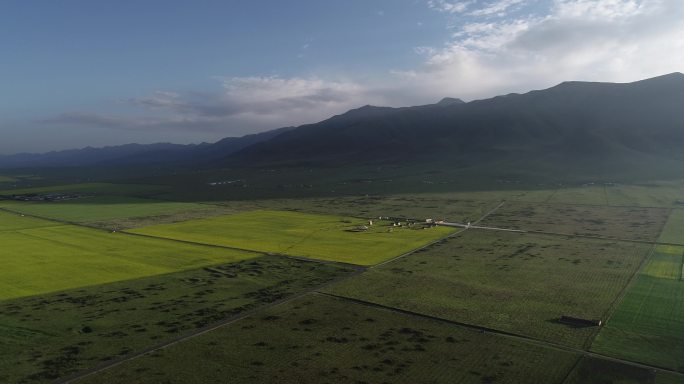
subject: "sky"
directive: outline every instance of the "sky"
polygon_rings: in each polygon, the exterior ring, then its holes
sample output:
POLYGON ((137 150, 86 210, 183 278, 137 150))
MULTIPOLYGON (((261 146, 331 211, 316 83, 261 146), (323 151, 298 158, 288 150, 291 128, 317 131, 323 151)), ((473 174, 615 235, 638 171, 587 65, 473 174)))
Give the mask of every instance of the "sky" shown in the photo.
POLYGON ((319 121, 362 105, 404 106, 434 103, 445 97, 457 97, 467 101, 503 94, 546 88, 568 80, 628 82, 684 70, 684 0, 224 0, 220 1, 136 0, 99 1, 85 0, 3 0, 0 5, 0 154, 57 150, 82 147, 154 142, 197 143, 319 121))

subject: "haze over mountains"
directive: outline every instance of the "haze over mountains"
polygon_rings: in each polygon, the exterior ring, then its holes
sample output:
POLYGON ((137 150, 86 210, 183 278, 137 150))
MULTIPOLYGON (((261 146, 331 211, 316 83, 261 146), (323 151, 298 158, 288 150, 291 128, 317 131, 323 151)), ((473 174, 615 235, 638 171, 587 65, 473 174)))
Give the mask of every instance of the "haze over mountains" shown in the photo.
POLYGON ((265 165, 338 165, 395 162, 443 162, 457 166, 467 166, 474 163, 496 165, 501 163, 551 167, 583 166, 628 167, 659 163, 684 164, 684 155, 681 150, 684 140, 684 73, 674 73, 667 75, 627 84, 576 82, 565 82, 551 88, 522 94, 513 94, 465 103, 458 99, 445 98, 437 104, 398 108, 365 106, 314 124, 276 130, 240 138, 228 138, 213 144, 187 145, 162 144, 121 146, 96 149, 90 148, 41 154, 23 154, 0 157, 1 167, 72 166, 105 164, 210 163, 222 166, 227 164, 244 166, 265 165))

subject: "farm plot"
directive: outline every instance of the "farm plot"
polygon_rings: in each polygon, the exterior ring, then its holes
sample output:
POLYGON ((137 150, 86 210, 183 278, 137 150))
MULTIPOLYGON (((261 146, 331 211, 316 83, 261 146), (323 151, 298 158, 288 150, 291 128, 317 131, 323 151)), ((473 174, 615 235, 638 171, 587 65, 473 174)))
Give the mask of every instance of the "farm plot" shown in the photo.
POLYGON ((551 203, 580 204, 589 205, 608 205, 606 190, 606 187, 602 185, 586 185, 588 186, 564 188, 559 188, 551 195, 547 201, 551 203))
POLYGON ((637 208, 603 207, 514 203, 507 203, 484 221, 483 225, 498 227, 536 231, 553 232, 572 235, 585 235, 646 241, 653 241, 657 239, 669 213, 668 209, 658 208, 637 208))
POLYGON ((602 319, 648 252, 651 246, 600 240, 588 240, 548 236, 469 230, 456 237, 434 245, 420 252, 373 269, 363 274, 328 288, 331 293, 452 320, 501 330, 574 347, 586 347, 597 331, 595 327, 574 327, 559 323, 560 316, 569 316, 587 319, 602 319))
POLYGON ((227 382, 246 383, 517 383, 525 382, 560 383, 578 359, 575 354, 467 330, 434 321, 411 317, 327 297, 310 295, 292 302, 249 317, 231 325, 131 361, 80 381, 77 383, 147 383, 151 377, 155 382, 191 384, 227 382))
POLYGON ((366 265, 374 264, 409 251, 429 242, 450 234, 454 230, 441 227, 424 229, 418 225, 413 228, 392 228, 387 221, 379 221, 365 230, 368 220, 322 215, 314 215, 295 212, 261 211, 252 211, 232 215, 194 220, 172 224, 164 224, 134 229, 129 232, 165 238, 234 247, 245 249, 366 265))
POLYGON ((204 327, 251 309, 315 287, 351 272, 352 270, 329 264, 315 263, 275 257, 263 257, 231 264, 224 264, 170 274, 95 286, 35 297, 22 298, 0 302, 0 383, 36 383, 49 382, 129 352, 139 350, 192 330, 204 327))
POLYGON ((422 220, 428 218, 447 218, 464 222, 478 218, 498 204, 496 201, 490 201, 476 200, 474 195, 467 198, 456 198, 450 194, 425 194, 423 195, 370 195, 327 198, 287 199, 259 200, 246 202, 242 201, 221 202, 222 205, 235 210, 244 210, 246 206, 254 209, 277 210, 286 210, 329 215, 363 217, 373 217, 388 216, 410 218, 422 220))
POLYGON ((637 367, 611 361, 595 358, 583 357, 577 366, 562 384, 598 384, 613 383, 636 384, 680 384, 684 383, 684 377, 667 372, 657 371, 641 367, 637 367))
POLYGON ((32 215, 65 221, 92 224, 103 227, 114 228, 121 228, 121 223, 131 223, 140 222, 147 218, 146 222, 155 222, 167 220, 180 220, 186 217, 194 217, 208 215, 221 210, 211 206, 189 203, 169 202, 150 199, 119 196, 96 196, 56 202, 26 202, 16 203, 11 206, 12 210, 32 215))
POLYGON ((23 194, 67 193, 88 193, 104 195, 134 195, 138 196, 149 195, 163 192, 168 190, 169 186, 157 185, 135 184, 90 183, 81 183, 79 184, 53 185, 48 186, 32 187, 16 189, 8 189, 0 191, 0 195, 23 194))
POLYGON ((665 226, 660 236, 659 241, 666 243, 680 244, 684 245, 684 210, 680 209, 674 209, 671 213, 665 226))
POLYGON ((677 370, 684 372, 684 281, 682 281, 682 271, 684 260, 684 247, 659 246, 646 265, 592 345, 592 350, 609 355, 677 370))
POLYGON ((257 257, 258 254, 222 249, 189 245, 157 239, 144 238, 118 233, 112 233, 68 225, 57 225, 51 222, 0 212, 0 264, 0 300, 122 280, 167 273, 208 265, 257 257))
POLYGON ((684 200, 684 183, 680 181, 664 182, 654 183, 647 185, 615 185, 606 188, 609 204, 617 206, 633 206, 656 207, 672 207, 679 206, 684 200))

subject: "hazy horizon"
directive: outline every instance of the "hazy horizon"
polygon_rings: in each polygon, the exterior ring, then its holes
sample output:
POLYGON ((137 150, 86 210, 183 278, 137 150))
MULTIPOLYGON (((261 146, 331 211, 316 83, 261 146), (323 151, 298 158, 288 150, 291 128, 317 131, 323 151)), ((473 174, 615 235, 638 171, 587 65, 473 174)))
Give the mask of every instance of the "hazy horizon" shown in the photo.
POLYGON ((3 63, 0 117, 0 155, 138 143, 199 143, 317 121, 368 104, 397 107, 433 103, 446 96, 468 100, 546 88, 566 80, 629 82, 680 71, 684 68, 684 3, 674 0, 522 0, 454 1, 441 0, 316 2, 311 0, 284 4, 274 1, 249 4, 234 2, 119 2, 106 5, 77 0, 63 3, 8 1, 0 20, 3 30, 0 43, 10 54, 3 63))

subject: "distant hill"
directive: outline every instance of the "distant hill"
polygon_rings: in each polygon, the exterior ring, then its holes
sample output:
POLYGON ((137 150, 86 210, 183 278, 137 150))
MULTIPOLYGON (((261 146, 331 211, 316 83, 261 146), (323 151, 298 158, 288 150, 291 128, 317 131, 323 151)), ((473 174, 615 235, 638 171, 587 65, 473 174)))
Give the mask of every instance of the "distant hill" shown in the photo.
POLYGON ((234 152, 262 141, 271 139, 292 128, 283 128, 266 132, 238 137, 226 138, 212 144, 208 143, 185 145, 162 143, 144 145, 140 144, 131 144, 98 148, 87 147, 87 148, 49 152, 40 154, 24 153, 12 155, 0 155, 0 168, 39 167, 52 167, 107 166, 148 164, 196 164, 209 162, 221 159, 234 152))
POLYGON ((565 82, 548 89, 521 94, 513 94, 465 103, 457 99, 445 99, 436 104, 415 107, 397 108, 365 106, 318 123, 299 127, 231 154, 226 160, 231 163, 308 165, 323 164, 339 165, 380 162, 409 162, 440 161, 457 166, 480 164, 533 166, 564 169, 568 167, 617 167, 651 165, 664 161, 670 165, 684 160, 684 73, 672 74, 627 84, 583 82, 565 82))
POLYGON ((652 178, 684 176, 684 73, 675 73, 632 83, 565 82, 547 89, 468 102, 448 97, 435 104, 399 108, 364 106, 313 124, 287 128, 236 138, 228 138, 213 144, 187 145, 161 144, 90 148, 41 154, 23 154, 0 157, 0 167, 160 164, 215 168, 304 166, 411 165, 417 170, 440 167, 456 170, 468 170, 471 174, 508 175, 515 171, 560 175, 566 174, 610 176, 619 173, 630 175, 640 173, 652 178))

